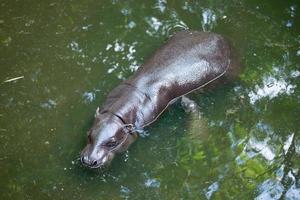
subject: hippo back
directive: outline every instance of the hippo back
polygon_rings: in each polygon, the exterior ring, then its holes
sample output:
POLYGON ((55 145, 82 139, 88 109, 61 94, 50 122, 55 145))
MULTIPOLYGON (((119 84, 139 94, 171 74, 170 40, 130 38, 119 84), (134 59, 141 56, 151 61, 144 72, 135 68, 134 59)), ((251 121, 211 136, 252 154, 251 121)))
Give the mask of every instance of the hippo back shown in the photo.
POLYGON ((221 76, 227 69, 230 63, 230 49, 228 43, 222 36, 213 33, 192 31, 194 32, 182 31, 173 36, 166 44, 156 51, 154 55, 147 60, 143 66, 139 69, 135 75, 128 80, 128 82, 146 93, 150 96, 152 96, 159 92, 160 96, 165 96, 162 98, 169 100, 185 94, 206 84, 221 76))
POLYGON ((230 48, 227 42, 222 36, 213 33, 193 31, 183 31, 176 34, 172 37, 145 62, 138 70, 135 74, 112 91, 108 97, 106 102, 103 107, 104 111, 108 110, 113 113, 115 113, 122 117, 126 123, 131 123, 136 125, 142 127, 151 123, 160 115, 173 99, 191 92, 223 76, 229 67, 231 61, 230 48))

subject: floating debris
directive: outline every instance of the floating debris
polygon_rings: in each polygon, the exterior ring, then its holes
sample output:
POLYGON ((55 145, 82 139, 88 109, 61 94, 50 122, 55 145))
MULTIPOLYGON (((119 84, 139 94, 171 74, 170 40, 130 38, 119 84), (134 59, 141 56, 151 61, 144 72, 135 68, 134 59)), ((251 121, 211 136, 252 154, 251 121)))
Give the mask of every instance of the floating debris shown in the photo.
POLYGON ((18 77, 12 78, 4 81, 4 83, 6 83, 18 80, 24 78, 24 76, 20 76, 18 77))

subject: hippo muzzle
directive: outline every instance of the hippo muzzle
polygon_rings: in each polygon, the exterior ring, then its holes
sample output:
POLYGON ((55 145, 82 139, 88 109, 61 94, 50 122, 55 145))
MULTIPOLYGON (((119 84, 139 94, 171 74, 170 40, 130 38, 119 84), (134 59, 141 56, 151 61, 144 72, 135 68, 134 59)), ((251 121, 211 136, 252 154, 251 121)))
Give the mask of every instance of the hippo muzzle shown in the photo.
POLYGON ((94 149, 92 145, 89 144, 82 150, 81 155, 81 160, 82 164, 90 168, 102 168, 110 164, 115 155, 115 152, 110 151, 102 147, 94 149))

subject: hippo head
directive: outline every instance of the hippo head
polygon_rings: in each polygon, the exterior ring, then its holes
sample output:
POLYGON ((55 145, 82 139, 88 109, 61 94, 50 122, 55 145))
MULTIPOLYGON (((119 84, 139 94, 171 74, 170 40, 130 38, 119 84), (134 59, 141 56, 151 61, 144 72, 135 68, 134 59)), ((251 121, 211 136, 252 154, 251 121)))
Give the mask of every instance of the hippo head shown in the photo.
POLYGON ((133 130, 133 125, 124 124, 121 118, 109 113, 99 113, 99 109, 97 109, 95 116, 94 124, 88 132, 88 139, 86 147, 82 150, 81 155, 81 160, 82 164, 88 167, 93 168, 97 168, 107 166, 112 160, 116 154, 127 150, 131 143, 135 142, 137 135, 133 130))

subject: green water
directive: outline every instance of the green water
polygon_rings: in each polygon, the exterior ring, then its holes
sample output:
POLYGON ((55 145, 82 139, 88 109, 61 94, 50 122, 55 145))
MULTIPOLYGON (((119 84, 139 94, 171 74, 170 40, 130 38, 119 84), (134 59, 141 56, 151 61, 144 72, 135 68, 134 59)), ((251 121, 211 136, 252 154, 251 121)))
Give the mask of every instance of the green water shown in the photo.
POLYGON ((298 0, 267 1, 253 0, 226 0, 178 1, 172 0, 142 1, 101 0, 73 1, 33 1, 1 0, 0 5, 0 199, 164 199, 300 199, 300 149, 299 118, 300 84, 300 4, 298 0), (104 102, 106 95, 125 78, 129 76, 173 33, 184 28, 217 32, 226 36, 235 47, 245 68, 237 82, 202 93, 191 95, 201 108, 201 119, 184 112, 180 105, 173 105, 131 146, 129 150, 115 159, 110 168, 104 171, 92 170, 82 167, 78 160, 80 150, 85 146, 87 130, 92 122, 95 109, 104 102), (19 77, 15 82, 9 80, 19 77))

